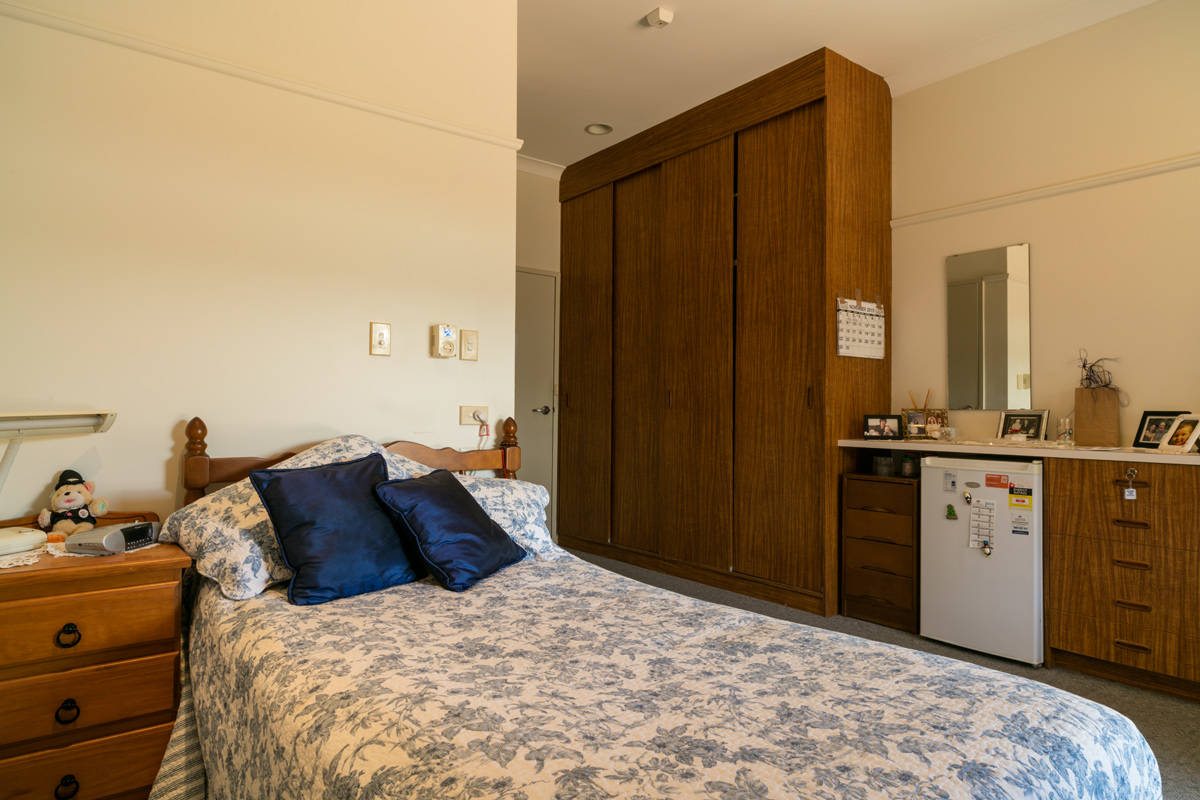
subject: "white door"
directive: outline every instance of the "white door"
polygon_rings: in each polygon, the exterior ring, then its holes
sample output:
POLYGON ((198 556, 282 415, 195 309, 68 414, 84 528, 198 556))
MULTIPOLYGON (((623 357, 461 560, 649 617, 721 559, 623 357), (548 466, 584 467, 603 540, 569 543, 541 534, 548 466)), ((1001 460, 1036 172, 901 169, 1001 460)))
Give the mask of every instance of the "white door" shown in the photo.
POLYGON ((518 438, 521 449, 522 465, 518 473, 518 478, 545 486, 550 490, 551 502, 546 514, 550 529, 554 533, 556 449, 556 375, 556 339, 558 276, 550 273, 518 268, 516 286, 515 416, 518 426, 518 438))

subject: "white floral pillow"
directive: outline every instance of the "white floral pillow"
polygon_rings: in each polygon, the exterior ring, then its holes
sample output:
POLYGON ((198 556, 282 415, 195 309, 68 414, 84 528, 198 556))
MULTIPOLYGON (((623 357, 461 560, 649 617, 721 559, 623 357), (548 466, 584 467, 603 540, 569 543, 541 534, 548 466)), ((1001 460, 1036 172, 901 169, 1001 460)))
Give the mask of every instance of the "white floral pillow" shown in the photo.
POLYGON ((548 490, 540 485, 515 479, 492 478, 467 475, 456 475, 493 521, 509 534, 520 546, 539 560, 556 560, 569 555, 554 542, 548 529, 546 519, 546 510, 549 500, 548 490))
MULTIPOLYGON (((162 527, 159 540, 177 543, 194 559, 197 571, 216 582, 225 596, 235 600, 247 599, 258 595, 270 585, 291 579, 292 573, 283 560, 274 530, 258 495, 247 478, 204 497, 170 515, 162 527)), ((281 462, 272 468, 298 468, 345 462, 373 453, 384 453, 381 445, 361 435, 347 435, 325 441, 281 462)), ((385 453, 390 479, 410 478, 419 473, 412 468, 421 466, 408 459, 385 453)))

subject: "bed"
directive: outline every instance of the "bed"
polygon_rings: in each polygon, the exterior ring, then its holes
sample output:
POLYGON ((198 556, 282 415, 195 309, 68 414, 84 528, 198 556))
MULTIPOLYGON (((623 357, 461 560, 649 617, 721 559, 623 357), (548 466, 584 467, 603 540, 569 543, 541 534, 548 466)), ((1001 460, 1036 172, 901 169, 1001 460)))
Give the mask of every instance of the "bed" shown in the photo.
MULTIPOLYGON (((219 568, 199 582, 190 632, 190 681, 154 797, 197 796, 199 781, 181 777, 181 763, 205 771, 208 797, 483 798, 809 798, 847 800, 875 798, 1162 798, 1155 756, 1132 722, 1109 708, 1042 684, 962 662, 718 606, 648 586, 591 565, 554 546, 528 511, 546 498, 523 482, 463 477, 464 484, 530 555, 458 594, 424 580, 314 606, 291 605, 278 584, 227 591, 219 568), (523 495, 519 513, 500 496, 523 495)), ((502 448, 461 462, 455 454, 396 445, 388 464, 397 473, 421 474, 422 466, 499 470, 511 478, 520 462, 514 427, 502 448)), ((228 480, 251 468, 243 458, 231 474, 214 458, 204 469, 192 461, 193 474, 228 480)), ((187 526, 209 524, 191 512, 170 529, 187 542, 187 526)), ((202 573, 213 553, 192 542, 202 573)))

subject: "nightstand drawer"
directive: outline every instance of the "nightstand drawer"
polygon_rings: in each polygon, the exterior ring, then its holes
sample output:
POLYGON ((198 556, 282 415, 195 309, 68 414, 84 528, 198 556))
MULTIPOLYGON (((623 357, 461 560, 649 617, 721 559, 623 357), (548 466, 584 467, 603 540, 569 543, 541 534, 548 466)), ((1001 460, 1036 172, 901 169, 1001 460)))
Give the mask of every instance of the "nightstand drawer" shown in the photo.
POLYGON ((0 683, 0 746, 87 729, 104 724, 161 712, 171 712, 174 708, 176 652, 25 678, 0 683))
POLYGON ((844 483, 844 490, 843 504, 846 509, 858 509, 880 513, 901 515, 911 517, 915 510, 915 494, 910 484, 876 480, 866 477, 848 476, 844 483))
POLYGON ((900 610, 911 611, 914 607, 914 581, 910 578, 895 576, 867 570, 847 568, 844 571, 844 595, 847 600, 852 599, 880 604, 900 610))
POLYGON ((913 548, 908 546, 848 538, 843 541, 843 555, 847 569, 859 569, 908 578, 915 577, 913 548))
POLYGON ((846 508, 844 511, 842 532, 844 537, 863 539, 870 541, 879 541, 902 545, 912 545, 914 541, 914 522, 912 517, 857 509, 846 508))
POLYGON ((5 634, 0 639, 0 668, 23 663, 67 659, 127 646, 162 641, 173 642, 178 637, 179 582, 172 582, 0 603, 0 630, 5 634))
POLYGON ((71 746, 49 750, 0 761, 0 784, 8 797, 53 798, 58 797, 89 798, 102 798, 147 787, 155 780, 173 725, 167 724, 102 738, 71 746))

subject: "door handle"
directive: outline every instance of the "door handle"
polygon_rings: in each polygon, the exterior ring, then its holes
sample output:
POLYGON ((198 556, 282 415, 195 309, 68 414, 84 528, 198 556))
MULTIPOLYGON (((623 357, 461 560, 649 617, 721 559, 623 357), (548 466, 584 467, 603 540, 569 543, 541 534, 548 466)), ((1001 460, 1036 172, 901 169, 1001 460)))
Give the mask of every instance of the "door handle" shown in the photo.
POLYGON ((543 405, 543 406, 530 410, 534 413, 545 415, 549 415, 553 409, 548 405, 543 405))

